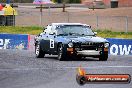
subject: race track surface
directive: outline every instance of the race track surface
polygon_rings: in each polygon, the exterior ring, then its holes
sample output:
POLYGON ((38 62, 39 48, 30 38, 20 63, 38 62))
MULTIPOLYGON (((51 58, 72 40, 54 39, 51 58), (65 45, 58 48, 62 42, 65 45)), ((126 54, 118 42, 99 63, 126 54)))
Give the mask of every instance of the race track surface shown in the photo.
POLYGON ((132 88, 132 83, 128 84, 86 84, 83 86, 78 85, 76 81, 76 77, 77 69, 79 66, 85 67, 84 68, 88 74, 128 74, 132 75, 132 56, 111 56, 110 54, 108 61, 98 61, 98 59, 93 58, 89 58, 81 60, 57 61, 56 56, 52 56, 46 55, 46 57, 44 58, 38 58, 40 59, 35 58, 35 55, 33 51, 23 50, 0 50, 0 88, 132 88))

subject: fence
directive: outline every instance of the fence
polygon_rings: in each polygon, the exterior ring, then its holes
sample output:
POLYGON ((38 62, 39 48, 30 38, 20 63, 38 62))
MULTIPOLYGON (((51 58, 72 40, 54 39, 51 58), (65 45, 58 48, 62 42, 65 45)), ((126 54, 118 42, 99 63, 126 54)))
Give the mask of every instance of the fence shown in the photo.
POLYGON ((50 11, 50 9, 46 9, 48 10, 41 13, 40 14, 39 9, 35 9, 34 11, 29 11, 31 12, 25 11, 21 11, 17 12, 20 14, 17 16, 16 17, 16 26, 30 26, 34 25, 38 26, 38 25, 42 26, 46 26, 48 24, 55 22, 76 22, 88 24, 92 26, 93 28, 100 29, 107 29, 117 31, 128 32, 132 31, 132 17, 122 16, 95 16, 97 15, 92 16, 87 13, 83 13, 83 14, 79 12, 63 12, 59 11, 61 12, 50 11))
POLYGON ((15 26, 15 16, 14 15, 4 16, 1 15, 0 18, 0 26, 15 26))
POLYGON ((46 26, 48 24, 55 22, 76 22, 88 24, 92 26, 92 27, 96 29, 100 29, 105 30, 105 29, 114 31, 127 32, 131 32, 132 30, 132 17, 124 16, 103 16, 91 15, 90 16, 88 12, 82 12, 84 11, 80 12, 79 11, 73 12, 63 12, 61 11, 62 9, 58 11, 57 11, 53 9, 52 10, 48 9, 44 9, 42 13, 41 14, 39 9, 32 9, 28 8, 24 9, 19 8, 18 12, 18 16, 15 16, 15 25, 18 26, 46 26))

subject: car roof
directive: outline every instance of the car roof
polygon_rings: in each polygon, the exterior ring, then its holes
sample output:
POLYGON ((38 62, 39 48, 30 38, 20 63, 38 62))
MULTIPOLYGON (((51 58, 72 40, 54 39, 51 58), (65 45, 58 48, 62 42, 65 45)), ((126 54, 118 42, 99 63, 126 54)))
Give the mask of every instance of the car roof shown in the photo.
POLYGON ((55 26, 58 25, 79 25, 88 26, 90 25, 79 23, 53 23, 51 24, 55 26))

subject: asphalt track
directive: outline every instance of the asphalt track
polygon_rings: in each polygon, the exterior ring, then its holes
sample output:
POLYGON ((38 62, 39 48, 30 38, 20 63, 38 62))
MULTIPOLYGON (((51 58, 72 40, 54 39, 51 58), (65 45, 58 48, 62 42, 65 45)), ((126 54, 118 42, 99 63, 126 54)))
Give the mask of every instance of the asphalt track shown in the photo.
POLYGON ((85 68, 88 74, 128 74, 132 75, 132 56, 111 56, 110 54, 108 61, 97 61, 99 60, 93 58, 89 58, 81 60, 60 61, 59 62, 56 58, 56 56, 52 56, 46 55, 46 57, 44 58, 36 59, 33 51, 23 50, 0 50, 0 88, 132 88, 132 83, 128 84, 86 84, 83 86, 78 85, 76 81, 76 77, 77 69, 80 65, 81 66, 85 68))

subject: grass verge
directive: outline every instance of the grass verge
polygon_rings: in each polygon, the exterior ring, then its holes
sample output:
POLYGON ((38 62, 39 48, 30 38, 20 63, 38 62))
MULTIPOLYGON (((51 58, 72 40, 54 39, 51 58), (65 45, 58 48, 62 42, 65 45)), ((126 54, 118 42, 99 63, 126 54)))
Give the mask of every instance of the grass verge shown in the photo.
POLYGON ((103 30, 103 32, 100 28, 100 30, 93 30, 95 31, 99 34, 96 35, 104 38, 123 38, 132 39, 132 32, 127 32, 129 33, 123 32, 113 32, 109 30, 103 30))
MULTIPOLYGON (((7 26, 0 26, 0 33, 4 33, 17 34, 27 34, 36 35, 42 32, 43 30, 43 28, 41 27, 35 26, 27 27, 23 27, 15 26, 17 27, 7 26)), ((123 38, 132 39, 132 32, 124 33, 126 32, 113 32, 109 30, 107 30, 107 29, 102 31, 101 29, 97 30, 95 28, 94 32, 95 30, 98 34, 96 35, 104 38, 123 38)))
POLYGON ((41 33, 43 28, 41 27, 34 26, 28 27, 24 27, 14 26, 16 27, 10 26, 0 26, 0 33, 5 33, 18 34, 30 34, 35 35, 41 33))

